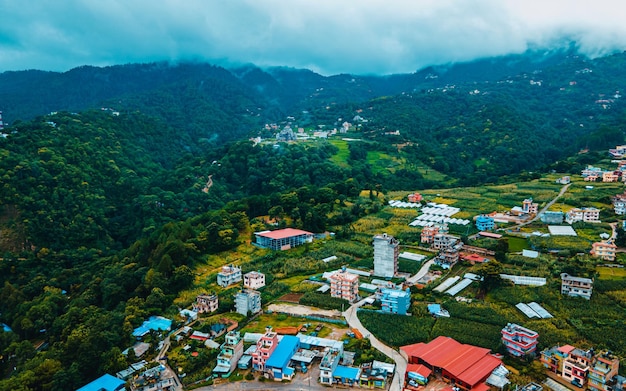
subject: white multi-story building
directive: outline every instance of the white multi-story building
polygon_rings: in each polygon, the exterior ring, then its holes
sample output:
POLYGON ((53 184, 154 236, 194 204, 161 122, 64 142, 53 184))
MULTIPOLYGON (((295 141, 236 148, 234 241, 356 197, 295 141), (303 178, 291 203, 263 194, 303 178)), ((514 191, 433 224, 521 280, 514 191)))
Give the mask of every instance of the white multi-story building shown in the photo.
POLYGON ((599 223, 600 210, 594 207, 587 207, 585 208, 574 208, 567 212, 565 217, 565 221, 570 224, 580 221, 594 223, 599 223))
POLYGON ((561 273, 562 284, 561 285, 561 293, 566 295, 573 296, 577 296, 582 297, 589 300, 591 298, 593 285, 593 280, 588 278, 577 277, 571 276, 566 273, 561 273))
POLYGON ((242 281, 242 273, 241 269, 233 265, 228 266, 223 266, 221 270, 217 276, 217 284, 224 288, 228 286, 242 281))
POLYGON ((246 316, 255 314, 261 311, 261 297, 260 292, 253 290, 248 289, 244 289, 235 295, 235 304, 236 312, 246 316))
POLYGON ((265 279, 265 275, 263 273, 256 271, 252 271, 247 273, 243 277, 243 284, 244 288, 253 289, 260 289, 266 285, 265 279))
POLYGON ((397 273, 398 269, 399 241, 393 237, 385 233, 381 235, 375 235, 373 239, 374 255, 374 275, 376 276, 392 278, 397 273))
POLYGON ((619 194, 613 197, 612 200, 613 205, 615 214, 619 215, 623 215, 626 214, 626 192, 623 194, 619 194))

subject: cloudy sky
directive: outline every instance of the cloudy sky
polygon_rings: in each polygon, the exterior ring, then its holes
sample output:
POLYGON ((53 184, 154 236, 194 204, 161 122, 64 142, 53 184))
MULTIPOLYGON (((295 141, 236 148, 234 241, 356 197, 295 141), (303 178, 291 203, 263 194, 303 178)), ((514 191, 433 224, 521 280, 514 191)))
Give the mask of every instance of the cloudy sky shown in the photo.
POLYGON ((536 47, 549 47, 563 42, 564 37, 575 40, 584 53, 595 56, 626 49, 626 9, 621 0, 57 0, 0 0, 0 71, 31 69, 65 71, 80 65, 111 65, 135 62, 201 60, 223 64, 253 63, 262 66, 287 66, 312 69, 326 75, 339 73, 380 74, 411 72, 426 66, 519 52, 536 47))

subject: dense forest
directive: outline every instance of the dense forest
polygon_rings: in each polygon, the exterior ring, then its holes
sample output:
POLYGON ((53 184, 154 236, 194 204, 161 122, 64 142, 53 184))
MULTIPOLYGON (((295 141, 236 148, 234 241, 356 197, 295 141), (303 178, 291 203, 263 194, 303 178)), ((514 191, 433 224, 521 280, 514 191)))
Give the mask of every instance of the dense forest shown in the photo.
MULTIPOLYGON (((193 284, 195 267, 208 255, 235 248, 257 228, 268 228, 260 217, 318 233, 331 229, 339 236, 350 234, 352 222, 381 208, 378 193, 393 190, 415 190, 456 185, 507 182, 559 166, 576 170, 597 150, 624 141, 623 122, 626 110, 620 95, 625 82, 619 70, 626 59, 624 54, 592 60, 568 52, 501 59, 427 69, 414 74, 382 77, 321 76, 309 71, 278 68, 265 70, 252 66, 229 70, 204 64, 139 64, 103 68, 81 67, 62 74, 41 71, 7 72, 0 75, 0 100, 4 118, 10 122, 0 139, 0 320, 14 331, 0 333, 0 390, 72 390, 99 374, 125 369, 128 359, 120 352, 132 343, 130 333, 146 316, 167 310, 179 292, 193 284), (346 136, 360 141, 340 144, 326 139, 294 143, 253 143, 246 138, 260 134, 265 123, 288 124, 314 129, 332 129, 347 120, 355 125, 346 136), (584 147, 593 153, 565 161, 584 147), (369 200, 358 197, 363 189, 369 190, 369 200), (378 166, 383 157, 394 164, 378 166)), ((278 271, 280 262, 267 261, 278 271)))

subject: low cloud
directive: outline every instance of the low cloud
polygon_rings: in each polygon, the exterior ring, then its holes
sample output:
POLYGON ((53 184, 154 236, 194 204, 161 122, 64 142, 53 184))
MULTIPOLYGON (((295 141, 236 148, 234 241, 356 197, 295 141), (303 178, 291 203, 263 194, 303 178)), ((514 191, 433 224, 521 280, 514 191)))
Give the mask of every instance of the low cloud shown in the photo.
POLYGON ((414 0, 386 2, 379 0, 344 1, 326 0, 307 1, 255 0, 203 1, 199 0, 173 1, 122 0, 96 1, 65 0, 34 2, 27 7, 13 0, 0 0, 0 70, 40 69, 62 71, 81 65, 113 65, 133 62, 199 60, 212 62, 253 63, 262 66, 281 66, 304 67, 323 73, 387 74, 414 71, 425 66, 521 52, 530 47, 550 47, 567 39, 575 39, 581 51, 592 56, 602 55, 626 48, 626 7, 615 7, 613 1, 599 0, 594 2, 570 0, 535 1, 497 0, 458 1, 454 0, 414 0))

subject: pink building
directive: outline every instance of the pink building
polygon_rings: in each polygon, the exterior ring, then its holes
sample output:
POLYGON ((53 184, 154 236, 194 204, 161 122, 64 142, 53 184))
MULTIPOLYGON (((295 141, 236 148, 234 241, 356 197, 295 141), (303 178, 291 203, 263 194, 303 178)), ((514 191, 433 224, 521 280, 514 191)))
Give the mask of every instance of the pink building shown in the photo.
POLYGON ((534 214, 536 215, 538 211, 538 203, 533 203, 533 198, 523 200, 522 209, 524 213, 530 214, 534 214))
POLYGON ((358 299, 358 295, 359 279, 358 275, 347 272, 344 269, 331 275, 330 278, 331 296, 341 298, 353 302, 358 299))
POLYGON ((265 372, 265 364, 278 345, 278 334, 272 330, 271 326, 267 326, 265 333, 257 342, 257 347, 256 351, 252 353, 252 368, 257 371, 265 372))
POLYGON ((437 226, 432 226, 430 227, 425 227, 422 229, 421 236, 421 242, 429 244, 433 242, 434 237, 439 233, 439 227, 437 226))
POLYGON ((423 198, 421 194, 419 193, 413 193, 408 195, 408 201, 411 202, 416 203, 422 201, 423 198))
POLYGON ((502 336, 502 341, 511 355, 518 356, 523 356, 535 352, 539 335, 534 331, 515 324, 510 323, 501 330, 502 336))
POLYGON ((574 349, 570 351, 568 357, 564 360, 562 377, 569 382, 580 387, 585 387, 587 380, 587 376, 590 370, 592 359, 592 354, 588 351, 584 351, 575 347, 574 349))

